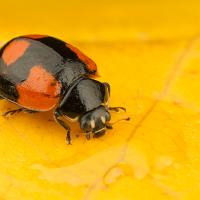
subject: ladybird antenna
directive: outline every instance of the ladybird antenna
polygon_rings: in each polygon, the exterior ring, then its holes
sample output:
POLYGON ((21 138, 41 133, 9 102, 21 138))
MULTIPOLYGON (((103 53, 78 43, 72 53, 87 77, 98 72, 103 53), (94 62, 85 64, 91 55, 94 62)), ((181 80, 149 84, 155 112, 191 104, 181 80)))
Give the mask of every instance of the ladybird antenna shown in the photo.
POLYGON ((130 119, 130 117, 125 117, 127 118, 123 118, 111 123, 107 124, 106 127, 108 129, 112 129, 112 126, 121 121, 129 121, 130 119))
POLYGON ((113 125, 121 121, 129 121, 130 119, 130 117, 125 117, 127 118, 123 118, 116 121, 110 124, 113 125))

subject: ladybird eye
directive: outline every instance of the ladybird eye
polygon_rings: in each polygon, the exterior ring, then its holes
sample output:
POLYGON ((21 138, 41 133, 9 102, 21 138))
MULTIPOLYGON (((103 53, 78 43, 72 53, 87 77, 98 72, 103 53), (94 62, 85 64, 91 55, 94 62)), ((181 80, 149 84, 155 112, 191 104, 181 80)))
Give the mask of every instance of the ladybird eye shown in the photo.
POLYGON ((109 112, 106 112, 105 116, 106 120, 106 121, 110 121, 111 120, 111 116, 109 112))

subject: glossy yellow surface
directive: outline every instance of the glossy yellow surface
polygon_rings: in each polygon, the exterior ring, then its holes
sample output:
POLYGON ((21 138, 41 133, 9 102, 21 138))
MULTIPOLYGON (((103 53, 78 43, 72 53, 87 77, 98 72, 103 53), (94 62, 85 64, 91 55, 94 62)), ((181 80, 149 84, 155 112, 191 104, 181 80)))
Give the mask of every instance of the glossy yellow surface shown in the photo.
MULTIPOLYGON (((67 146, 65 140, 65 131, 53 121, 52 112, 46 113, 30 114, 22 113, 7 119, 0 117, 0 198, 7 200, 33 199, 38 200, 63 200, 70 199, 74 200, 141 199, 197 199, 200 195, 200 37, 200 2, 195 0, 185 1, 136 0, 114 1, 94 1, 90 0, 82 1, 33 1, 17 0, 19 1, 1 1, 0 24, 0 41, 4 42, 17 35, 34 33, 47 34, 61 38, 75 45, 95 60, 98 65, 102 81, 108 81, 111 85, 112 92, 110 104, 114 106, 125 106, 132 121, 127 122, 120 122, 102 138, 87 141, 81 132, 77 138, 78 127, 73 126, 73 145, 67 146)), ((3 100, 0 104, 1 113, 17 107, 3 100)), ((125 114, 113 114, 113 121, 125 116, 125 114)))

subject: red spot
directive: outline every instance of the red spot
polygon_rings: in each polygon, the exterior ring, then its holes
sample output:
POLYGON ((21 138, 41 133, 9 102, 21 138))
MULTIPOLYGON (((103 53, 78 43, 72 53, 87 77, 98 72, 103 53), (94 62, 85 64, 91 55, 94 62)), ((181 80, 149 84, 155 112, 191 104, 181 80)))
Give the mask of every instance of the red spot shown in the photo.
POLYGON ((94 61, 88 57, 75 47, 69 44, 66 44, 66 46, 74 52, 75 52, 79 59, 87 65, 88 69, 91 73, 95 74, 97 70, 97 67, 94 61))
POLYGON ((61 88, 61 84, 49 73, 41 66, 43 65, 37 65, 39 66, 34 66, 31 70, 27 80, 17 85, 17 90, 19 94, 18 103, 22 105, 27 108, 35 110, 44 111, 50 110, 51 109, 56 106, 59 100, 59 96, 61 88))
POLYGON ((39 39, 44 38, 49 36, 41 35, 25 35, 24 37, 32 39, 39 39))
POLYGON ((15 40, 10 43, 5 49, 2 56, 3 59, 6 64, 9 65, 13 63, 22 56, 30 45, 30 43, 29 42, 25 40, 19 39, 20 40, 15 40))

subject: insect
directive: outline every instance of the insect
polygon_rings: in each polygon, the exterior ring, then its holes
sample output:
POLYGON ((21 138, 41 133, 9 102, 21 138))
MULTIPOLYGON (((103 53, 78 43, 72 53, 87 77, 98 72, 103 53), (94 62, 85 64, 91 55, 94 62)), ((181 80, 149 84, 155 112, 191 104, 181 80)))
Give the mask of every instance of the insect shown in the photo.
POLYGON ((53 37, 40 35, 27 35, 15 38, 10 41, 1 48, 0 53, 0 97, 16 104, 21 107, 19 109, 6 112, 4 116, 10 115, 21 112, 43 112, 53 110, 55 119, 67 132, 66 137, 68 144, 71 144, 70 127, 64 118, 69 120, 78 122, 87 139, 90 139, 91 135, 98 137, 104 135, 106 130, 112 128, 112 124, 109 122, 111 118, 110 111, 126 110, 122 107, 109 107, 108 102, 110 94, 110 87, 108 83, 102 83, 94 79, 97 74, 97 66, 92 60, 74 46, 53 37))

